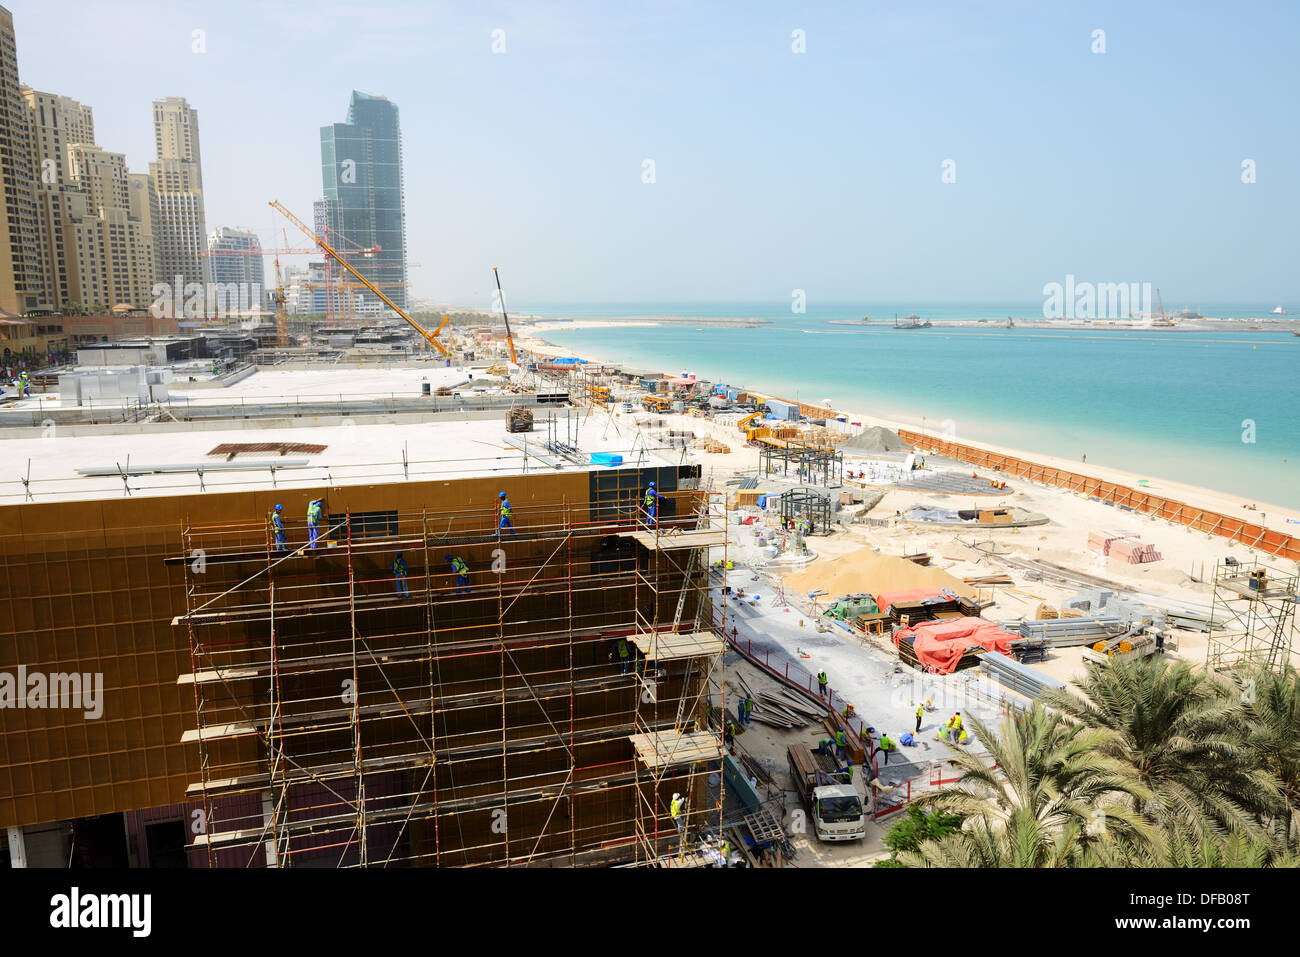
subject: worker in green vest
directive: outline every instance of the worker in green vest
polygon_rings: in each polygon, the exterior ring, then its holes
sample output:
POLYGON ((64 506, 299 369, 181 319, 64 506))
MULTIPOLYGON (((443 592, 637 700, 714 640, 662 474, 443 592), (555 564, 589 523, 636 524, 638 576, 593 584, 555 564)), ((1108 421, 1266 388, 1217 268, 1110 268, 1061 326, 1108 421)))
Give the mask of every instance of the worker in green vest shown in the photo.
POLYGON ((915 714, 916 722, 915 733, 919 733, 921 726, 924 713, 924 705, 918 703, 915 714))
POLYGON ((963 729, 963 722, 959 711, 953 715, 948 724, 948 735, 953 742, 957 742, 963 729))
POLYGON ((836 739, 837 757, 842 760, 845 758, 847 751, 847 744, 845 732, 842 729, 836 732, 836 739))
POLYGON ((680 793, 675 792, 672 797, 670 804, 670 814, 679 833, 683 833, 684 823, 684 801, 680 793))
POLYGON ((617 642, 616 647, 616 653, 619 660, 621 673, 627 674, 630 664, 630 654, 628 645, 626 639, 620 637, 617 642))
POLYGON ((448 554, 445 558, 452 568, 453 573, 457 576, 455 594, 467 594, 471 593, 469 576, 470 570, 468 565, 462 558, 448 554))
POLYGON ((823 670, 817 674, 817 679, 819 687, 819 695, 824 695, 826 692, 828 681, 828 677, 826 672, 823 670))
POLYGON ((396 585, 397 593, 400 597, 409 597, 409 590, 406 582, 406 578, 408 571, 408 567, 401 552, 397 552, 395 558, 389 567, 393 573, 396 585))
POLYGON ((746 726, 750 724, 752 719, 752 715, 754 708, 754 703, 753 698, 746 698, 744 701, 744 723, 746 726))
POLYGON ((882 732, 880 745, 878 750, 884 754, 884 759, 883 763, 887 765, 890 753, 895 750, 897 746, 888 735, 887 732, 882 732))

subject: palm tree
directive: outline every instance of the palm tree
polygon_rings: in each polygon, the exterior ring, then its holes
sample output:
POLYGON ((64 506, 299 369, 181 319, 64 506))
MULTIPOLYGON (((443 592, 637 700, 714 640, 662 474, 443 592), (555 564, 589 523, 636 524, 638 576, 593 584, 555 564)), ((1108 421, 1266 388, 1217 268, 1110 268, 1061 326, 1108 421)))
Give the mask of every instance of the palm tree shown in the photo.
POLYGON ((1106 667, 1092 669, 1082 684, 1084 697, 1062 690, 1044 694, 1044 703, 1090 728, 1111 732, 1104 746, 1106 753, 1129 766, 1152 795, 1140 808, 1149 819, 1165 825, 1188 818, 1224 832, 1235 830, 1253 832, 1280 807, 1281 798, 1276 779, 1259 765, 1245 741, 1245 715, 1226 685, 1193 669, 1185 660, 1170 664, 1162 656, 1139 660, 1116 659, 1106 667))
POLYGON ((1003 721, 998 735, 977 719, 971 722, 976 737, 997 763, 993 766, 956 747, 952 763, 961 772, 957 784, 918 799, 918 803, 962 815, 965 820, 961 832, 925 842, 916 850, 897 856, 905 866, 967 866, 961 860, 989 862, 981 866, 1049 867, 1070 865, 1094 844, 1120 838, 1139 846, 1149 839, 1151 828, 1131 806, 1152 796, 1128 767, 1107 752, 1115 733, 1086 727, 1035 704, 1027 711, 1013 714, 1003 721))
POLYGON ((1242 705, 1248 720, 1245 745, 1278 781, 1285 806, 1280 814, 1287 843, 1293 848, 1300 837, 1300 675, 1288 661, 1279 672, 1257 664, 1243 669, 1237 676, 1242 682, 1242 705))
POLYGON ((1279 867, 1294 868, 1300 864, 1294 854, 1279 847, 1265 835, 1239 832, 1223 834, 1203 823, 1196 825, 1184 820, 1175 820, 1158 831, 1153 841, 1143 845, 1134 845, 1123 840, 1096 846, 1084 855, 1084 865, 1117 868, 1248 868, 1279 867))

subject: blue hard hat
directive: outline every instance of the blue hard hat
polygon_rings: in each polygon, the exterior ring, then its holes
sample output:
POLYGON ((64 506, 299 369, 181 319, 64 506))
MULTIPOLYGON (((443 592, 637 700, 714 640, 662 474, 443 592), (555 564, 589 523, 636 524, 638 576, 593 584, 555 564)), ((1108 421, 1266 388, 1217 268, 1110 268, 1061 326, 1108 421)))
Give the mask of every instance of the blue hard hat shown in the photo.
POLYGON ((649 488, 654 488, 655 486, 655 482, 651 481, 649 484, 649 488))
POLYGON ((399 551, 395 553, 397 558, 401 558, 403 553, 399 551))
POLYGON ((506 498, 506 493, 503 491, 499 493, 499 498, 503 498, 502 499, 506 498))
POLYGON ((446 562, 447 561, 451 561, 453 560, 453 556, 449 554, 448 553, 445 557, 446 562))
POLYGON ((277 511, 281 511, 282 509, 282 505, 280 504, 276 504, 275 506, 275 510, 277 511))

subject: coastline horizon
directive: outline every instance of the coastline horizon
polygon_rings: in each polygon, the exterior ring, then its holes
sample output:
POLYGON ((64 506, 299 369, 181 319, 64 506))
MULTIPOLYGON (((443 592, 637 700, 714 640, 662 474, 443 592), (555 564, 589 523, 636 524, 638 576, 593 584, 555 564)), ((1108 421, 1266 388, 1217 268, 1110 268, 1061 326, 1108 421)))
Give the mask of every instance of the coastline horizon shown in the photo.
MULTIPOLYGON (((1068 459, 1048 452, 1015 447, 976 436, 964 435, 950 437, 955 441, 1058 468, 1066 469, 1117 483, 1160 493, 1169 497, 1186 499, 1188 505, 1196 505, 1228 514, 1248 513, 1251 520, 1290 534, 1295 534, 1300 523, 1300 507, 1283 505, 1260 498, 1249 498, 1253 509, 1247 509, 1240 493, 1187 482, 1162 474, 1158 471, 1139 473, 1123 467, 1068 459)), ((884 414, 863 412, 837 406, 832 410, 864 425, 881 425, 896 431, 901 428, 924 433, 928 431, 937 435, 936 420, 892 408, 884 414)), ((615 364, 622 360, 609 355, 601 356, 586 347, 579 349, 554 343, 538 335, 535 322, 523 331, 527 339, 525 346, 543 354, 572 356, 589 362, 615 364)), ((781 389, 767 389, 762 382, 747 383, 742 386, 778 396, 781 389)), ((1014 429, 1019 424, 1010 421, 1001 423, 1002 427, 1014 429)), ((801 401, 797 395, 779 397, 801 401)), ((809 399, 801 399, 808 404, 819 404, 809 399)), ((677 374, 660 369, 662 374, 677 374)))

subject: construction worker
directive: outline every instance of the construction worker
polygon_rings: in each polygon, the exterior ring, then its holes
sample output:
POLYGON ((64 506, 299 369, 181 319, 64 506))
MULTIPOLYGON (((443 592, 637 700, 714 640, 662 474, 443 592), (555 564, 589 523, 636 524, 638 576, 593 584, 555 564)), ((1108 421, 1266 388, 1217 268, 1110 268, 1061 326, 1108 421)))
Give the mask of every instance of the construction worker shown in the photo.
POLYGON ((847 721, 855 714, 855 706, 849 703, 842 711, 842 715, 847 721))
POLYGON ((670 814, 679 833, 682 833, 684 829, 684 805, 685 803, 680 794, 675 792, 672 796, 670 804, 670 814))
POLYGON ((501 491, 499 495, 500 521, 499 520, 498 536, 502 529, 509 529, 512 536, 516 533, 511 520, 512 512, 510 503, 505 492, 501 491))
POLYGON ((451 564, 453 572, 457 575, 455 594, 461 594, 463 589, 463 594, 471 594, 469 578, 469 567, 465 561, 459 557, 448 554, 445 557, 447 562, 451 564))
POLYGON ((220 374, 220 369, 218 364, 216 360, 214 359, 211 365, 211 374, 215 376, 220 374))
POLYGON ((818 673, 817 678, 819 689, 819 695, 825 695, 827 689, 828 679, 827 673, 824 670, 818 673))
POLYGON ((834 752, 834 741, 829 738, 824 738, 819 740, 818 753, 823 754, 832 755, 834 752))
POLYGON ((657 492, 655 482, 651 481, 648 485, 643 504, 647 517, 647 525, 652 526, 656 525, 657 509, 657 504, 659 500, 666 497, 657 492))
POLYGON ((389 567, 393 573, 396 584, 397 594, 402 597, 409 597, 409 591, 406 582, 406 578, 408 571, 408 567, 400 550, 389 567))
POLYGON ((751 723, 752 715, 754 708, 754 702, 752 698, 747 698, 745 701, 745 716, 744 723, 747 727, 751 723))
POLYGON ((309 548, 315 548, 319 535, 319 523, 322 513, 322 499, 318 499, 310 501, 307 511, 307 521, 309 536, 309 548))
POLYGON ((887 765, 890 753, 897 749, 897 745, 889 737, 887 732, 882 732, 880 745, 878 751, 884 753, 884 764, 887 765))
POLYGON ((923 704, 918 703, 915 714, 916 722, 915 733, 920 733, 922 721, 925 709, 923 704))
POLYGON ((19 376, 18 385, 18 390, 21 397, 31 397, 30 382, 27 374, 24 370, 19 376))
POLYGON ((963 722, 959 711, 957 711, 950 720, 948 724, 948 730, 951 740, 955 743, 958 739, 963 729, 963 722))
POLYGON ((277 503, 275 506, 271 516, 271 525, 274 535, 274 544, 277 551, 283 551, 287 550, 287 543, 285 531, 282 519, 282 505, 277 503))
POLYGON ((960 729, 959 739, 957 743, 960 745, 967 745, 969 742, 969 737, 966 729, 964 727, 960 729))
POLYGON ((625 638, 620 637, 617 642, 615 650, 620 663, 620 671, 625 674, 628 673, 631 661, 629 647, 625 638))
POLYGON ((835 740, 837 757, 841 760, 845 759, 847 751, 847 744, 845 732, 841 729, 836 732, 836 738, 835 740))

